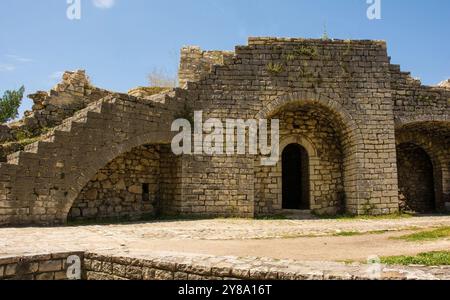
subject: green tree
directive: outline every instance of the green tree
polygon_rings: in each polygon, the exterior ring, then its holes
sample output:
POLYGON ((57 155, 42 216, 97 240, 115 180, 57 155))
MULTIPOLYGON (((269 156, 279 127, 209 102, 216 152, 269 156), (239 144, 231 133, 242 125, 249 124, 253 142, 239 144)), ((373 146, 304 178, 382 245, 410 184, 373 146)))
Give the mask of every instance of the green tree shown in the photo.
POLYGON ((9 90, 5 92, 3 97, 0 100, 0 124, 8 122, 18 117, 19 113, 18 112, 20 106, 24 95, 25 89, 24 85, 18 90, 9 90))

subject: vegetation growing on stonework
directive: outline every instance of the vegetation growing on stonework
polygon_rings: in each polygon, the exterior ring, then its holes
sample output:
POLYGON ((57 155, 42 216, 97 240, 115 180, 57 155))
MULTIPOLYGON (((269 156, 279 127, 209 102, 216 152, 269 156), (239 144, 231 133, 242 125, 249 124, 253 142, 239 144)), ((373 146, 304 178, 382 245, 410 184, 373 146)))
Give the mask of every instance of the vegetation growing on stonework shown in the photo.
POLYGON ((270 73, 275 75, 278 74, 282 73, 284 70, 284 68, 282 64, 280 63, 276 63, 270 62, 267 66, 267 71, 270 73))
POLYGON ((2 98, 0 98, 0 123, 6 123, 18 117, 18 110, 21 104, 25 90, 23 85, 20 89, 16 90, 9 90, 5 92, 2 98))
POLYGON ((300 46, 294 50, 294 53, 298 56, 307 56, 311 58, 317 57, 318 55, 318 51, 317 47, 307 46, 300 46))
POLYGON ((294 58, 296 58, 294 54, 287 54, 286 53, 285 58, 287 61, 292 61, 296 59, 294 58))
POLYGON ((33 134, 29 131, 27 129, 21 128, 22 129, 18 129, 15 133, 15 137, 17 141, 21 141, 32 138, 33 136, 33 134))

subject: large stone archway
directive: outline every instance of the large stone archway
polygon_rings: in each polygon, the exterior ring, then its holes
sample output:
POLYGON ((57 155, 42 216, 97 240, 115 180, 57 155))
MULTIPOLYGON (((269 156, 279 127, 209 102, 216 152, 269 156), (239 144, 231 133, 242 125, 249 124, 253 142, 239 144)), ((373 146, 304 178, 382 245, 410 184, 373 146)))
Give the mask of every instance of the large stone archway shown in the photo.
MULTIPOLYGON (((284 112, 300 109, 304 115, 308 115, 314 125, 308 129, 303 125, 311 122, 305 119, 300 124, 305 130, 298 128, 297 133, 294 125, 291 131, 281 132, 281 141, 280 150, 291 143, 297 143, 306 149, 310 158, 309 172, 310 176, 311 209, 319 213, 333 214, 344 209, 349 212, 357 213, 359 205, 359 194, 364 185, 358 182, 358 175, 363 169, 362 161, 358 159, 358 155, 361 151, 360 147, 364 142, 358 126, 349 113, 337 102, 320 95, 308 93, 294 93, 280 98, 271 102, 257 114, 256 118, 276 118, 281 116, 286 119, 284 112), (308 137, 309 133, 318 131, 317 137, 308 137), (316 140, 311 143, 311 138, 316 140), (328 138, 323 137, 328 134, 328 138)), ((257 174, 257 187, 260 191, 257 197, 269 198, 269 205, 279 210, 281 201, 281 180, 272 179, 270 185, 274 189, 264 189, 264 183, 258 180, 259 175, 257 174), (277 200, 270 194, 270 190, 278 192, 277 200)), ((274 178, 282 172, 281 167, 279 163, 274 169, 264 171, 274 178)), ((300 120, 301 115, 287 117, 290 119, 300 120)), ((256 199, 256 206, 264 207, 266 205, 258 204, 260 200, 256 199)), ((262 171, 257 169, 257 173, 262 171)))
POLYGON ((172 184, 175 184, 175 178, 172 174, 176 161, 171 152, 169 145, 144 145, 135 148, 128 152, 117 157, 99 170, 84 187, 73 204, 68 217, 69 221, 113 219, 139 219, 156 216, 160 213, 164 202, 171 198, 172 184))
POLYGON ((43 140, 29 146, 26 152, 19 152, 15 155, 10 157, 7 165, 2 165, 1 170, 4 175, 8 171, 8 186, 6 190, 6 198, 8 202, 7 215, 3 214, 1 222, 20 224, 62 224, 66 222, 68 214, 75 200, 86 185, 95 175, 102 168, 115 158, 139 146, 147 144, 169 144, 173 135, 170 131, 170 125, 178 110, 182 107, 182 103, 173 100, 166 95, 159 96, 164 104, 151 102, 121 94, 114 94, 89 105, 86 109, 80 111, 61 125, 53 129, 43 140), (18 169, 27 170, 24 172, 17 172, 18 169))
POLYGON ((434 165, 430 157, 424 149, 416 145, 409 143, 402 143, 397 146, 399 188, 401 199, 405 201, 404 205, 405 209, 410 209, 416 212, 426 213, 433 212, 436 208, 435 173, 436 173, 434 165))
MULTIPOLYGON (((415 152, 423 151, 422 157, 427 156, 432 165, 431 176, 434 182, 432 182, 435 206, 436 210, 444 210, 446 203, 450 202, 450 122, 440 121, 418 121, 414 119, 411 123, 397 123, 396 136, 397 151, 402 150, 402 146, 406 145, 410 145, 412 150, 416 149, 415 152)), ((413 177, 410 176, 408 172, 403 172, 399 170, 400 191, 402 186, 415 185, 412 181, 413 177)), ((399 164, 403 165, 407 157, 398 157, 399 164)), ((415 163, 413 168, 418 168, 419 165, 415 163)), ((408 156, 408 152, 402 152, 405 154, 398 154, 408 156)), ((424 183, 431 178, 428 178, 421 181, 424 183)), ((426 163, 421 163, 423 170, 426 163)))

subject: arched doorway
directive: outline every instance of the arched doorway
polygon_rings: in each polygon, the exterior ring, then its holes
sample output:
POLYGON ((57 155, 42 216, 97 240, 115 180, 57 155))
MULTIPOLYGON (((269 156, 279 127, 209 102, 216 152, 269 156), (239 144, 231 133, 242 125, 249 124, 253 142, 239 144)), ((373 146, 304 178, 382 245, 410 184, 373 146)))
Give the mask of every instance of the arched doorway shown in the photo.
POLYGON ((412 143, 402 143, 397 148, 398 171, 399 181, 399 187, 401 195, 406 203, 407 207, 417 212, 433 212, 436 208, 435 184, 434 175, 434 167, 431 158, 424 149, 412 143))
MULTIPOLYGON (((278 119, 280 123, 280 160, 275 168, 256 168, 255 199, 255 214, 265 215, 278 212, 283 209, 283 182, 282 151, 286 145, 294 143, 301 145, 307 150, 309 161, 309 175, 308 194, 309 209, 316 214, 333 215, 341 211, 345 211, 352 214, 360 214, 362 210, 362 197, 370 198, 369 187, 364 180, 367 171, 364 167, 364 161, 357 156, 364 142, 364 140, 359 127, 349 112, 337 101, 322 95, 300 92, 302 93, 289 93, 268 103, 256 116, 257 119, 278 119)), ((396 212, 396 207, 390 209, 381 209, 396 212)))
POLYGON ((309 159, 308 154, 305 148, 298 144, 290 144, 284 148, 282 155, 282 205, 283 209, 300 210, 306 210, 310 209, 309 188, 309 159))

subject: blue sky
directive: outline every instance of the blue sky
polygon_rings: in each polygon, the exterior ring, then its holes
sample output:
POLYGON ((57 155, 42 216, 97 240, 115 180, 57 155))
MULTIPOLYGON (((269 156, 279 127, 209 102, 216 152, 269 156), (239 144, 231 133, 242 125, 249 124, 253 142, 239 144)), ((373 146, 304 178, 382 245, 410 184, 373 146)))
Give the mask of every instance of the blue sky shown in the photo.
MULTIPOLYGON (((245 44, 248 36, 319 37, 324 33, 324 23, 331 38, 350 39, 377 39, 386 40, 393 63, 401 64, 403 70, 412 72, 413 76, 421 78, 424 84, 435 84, 450 77, 450 0, 382 0, 382 20, 369 20, 366 15, 368 5, 365 0, 81 0, 81 20, 70 20, 66 16, 67 0, 0 0, 0 93, 25 85, 28 93, 38 90, 48 90, 58 82, 62 71, 66 70, 85 69, 95 85, 108 89, 124 92, 136 86, 147 84, 147 74, 157 67, 175 75, 179 50, 184 45, 198 45, 205 49, 233 50, 234 46, 245 44)), ((31 101, 25 98, 21 111, 31 108, 31 101)))

